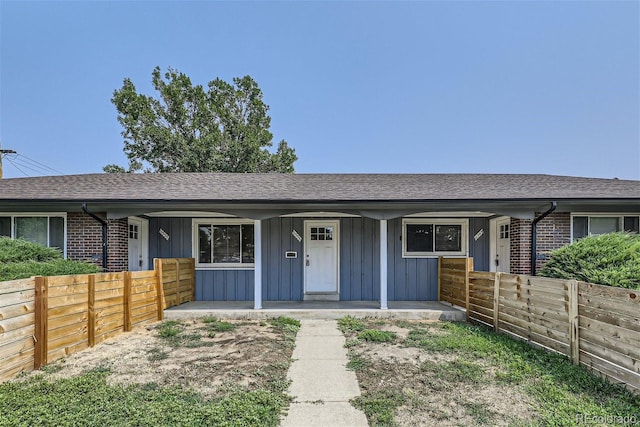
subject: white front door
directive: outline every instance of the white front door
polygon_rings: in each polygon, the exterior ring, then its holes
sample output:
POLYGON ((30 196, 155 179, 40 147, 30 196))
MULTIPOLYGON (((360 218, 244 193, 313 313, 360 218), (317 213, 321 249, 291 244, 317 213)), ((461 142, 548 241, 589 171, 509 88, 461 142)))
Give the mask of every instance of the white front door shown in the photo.
POLYGON ((324 299, 335 300, 339 292, 338 249, 339 220, 327 220, 325 221, 305 221, 305 299, 324 299), (313 294, 319 297, 314 298, 313 294))
POLYGON ((496 244, 495 249, 495 256, 494 263, 496 272, 510 273, 510 218, 501 219, 496 220, 495 233, 495 240, 496 244))
POLYGON ((148 270, 148 221, 144 219, 135 217, 128 217, 128 245, 129 271, 133 271, 148 270))

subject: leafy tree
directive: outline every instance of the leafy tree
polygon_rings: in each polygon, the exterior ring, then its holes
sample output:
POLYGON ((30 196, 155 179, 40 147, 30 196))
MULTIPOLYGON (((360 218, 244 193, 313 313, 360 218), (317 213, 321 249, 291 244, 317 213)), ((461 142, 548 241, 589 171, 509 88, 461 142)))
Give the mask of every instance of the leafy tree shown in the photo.
POLYGON ((254 80, 249 76, 233 79, 233 85, 218 78, 208 83, 208 91, 200 85, 194 86, 188 76, 171 68, 163 75, 157 66, 152 73, 152 83, 158 94, 157 98, 138 93, 130 78, 125 78, 121 89, 115 91, 112 100, 118 111, 118 120, 123 127, 124 150, 129 160, 128 169, 113 164, 105 166, 103 170, 108 173, 136 172, 143 170, 147 172, 281 172, 292 173, 297 156, 284 139, 279 143, 275 154, 269 151, 273 136, 269 130, 271 120, 267 113, 269 108, 263 101, 263 94, 254 80))

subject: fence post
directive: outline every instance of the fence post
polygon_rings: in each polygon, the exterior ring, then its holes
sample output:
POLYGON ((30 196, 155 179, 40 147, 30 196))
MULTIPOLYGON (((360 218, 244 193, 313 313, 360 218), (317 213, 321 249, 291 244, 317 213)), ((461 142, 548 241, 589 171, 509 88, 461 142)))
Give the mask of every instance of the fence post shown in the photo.
POLYGON ((195 282, 196 278, 195 267, 195 258, 190 258, 190 268, 191 274, 192 300, 190 301, 195 301, 196 299, 196 289, 195 282))
POLYGON ((177 258, 175 259, 176 267, 176 306, 179 306, 181 302, 180 289, 180 260, 181 259, 177 258))
POLYGON ((123 305, 124 319, 124 331, 127 332, 132 330, 132 322, 131 317, 132 313, 131 302, 131 295, 132 279, 130 270, 123 273, 124 299, 123 305))
POLYGON ((569 322, 570 344, 570 358, 573 364, 579 365, 580 361, 579 348, 579 327, 578 304, 578 282, 575 280, 569 280, 568 285, 568 314, 569 322))
POLYGON ((92 275, 88 275, 88 341, 89 347, 93 347, 95 344, 95 331, 96 327, 95 308, 95 275, 91 274, 92 275))
POLYGON ((163 282, 162 259, 154 258, 154 267, 156 280, 156 284, 157 316, 157 320, 161 321, 164 317, 164 305, 163 301, 164 297, 163 282))
POLYGON ((438 301, 442 301, 441 294, 441 272, 442 256, 439 256, 438 259, 438 283, 437 281, 438 289, 438 301))
POLYGON ((37 276, 34 278, 35 282, 35 324, 34 337, 35 341, 34 348, 34 369, 38 370, 47 364, 48 336, 48 281, 47 277, 37 276))
POLYGON ((499 333, 499 305, 500 287, 501 273, 497 271, 494 276, 494 285, 493 306, 494 310, 493 311, 493 315, 494 331, 499 333))

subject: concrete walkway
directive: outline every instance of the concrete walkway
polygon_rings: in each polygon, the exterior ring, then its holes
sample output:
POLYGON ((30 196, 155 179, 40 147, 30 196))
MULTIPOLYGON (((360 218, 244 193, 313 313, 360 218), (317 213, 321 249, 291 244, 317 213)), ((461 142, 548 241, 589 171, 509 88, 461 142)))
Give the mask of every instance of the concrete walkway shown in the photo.
POLYGON ((333 320, 302 320, 292 357, 293 361, 288 372, 288 377, 292 382, 288 391, 294 398, 286 417, 281 423, 281 427, 305 427, 309 426, 346 427, 369 426, 364 413, 350 405, 349 400, 360 395, 360 392, 355 372, 345 369, 348 361, 344 337, 337 327, 337 322, 333 320))

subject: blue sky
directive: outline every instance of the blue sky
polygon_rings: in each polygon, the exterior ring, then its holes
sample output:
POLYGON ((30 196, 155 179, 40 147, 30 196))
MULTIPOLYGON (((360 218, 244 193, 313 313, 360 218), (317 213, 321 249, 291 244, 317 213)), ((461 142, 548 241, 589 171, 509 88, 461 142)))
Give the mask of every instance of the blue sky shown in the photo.
POLYGON ((189 75, 194 83, 203 84, 218 77, 228 81, 237 76, 251 75, 258 83, 269 106, 275 143, 284 138, 298 153, 296 172, 540 173, 640 180, 640 1, 451 2, 242 2, 0 1, 0 144, 20 154, 4 159, 4 177, 25 176, 12 164, 33 166, 22 170, 31 176, 45 173, 33 160, 65 174, 100 172, 108 163, 127 164, 112 94, 129 76, 140 91, 151 95, 151 72, 155 66, 172 67, 189 75))

